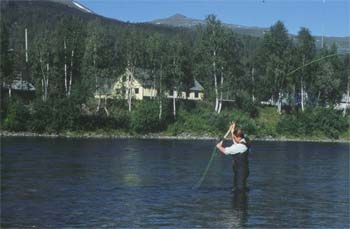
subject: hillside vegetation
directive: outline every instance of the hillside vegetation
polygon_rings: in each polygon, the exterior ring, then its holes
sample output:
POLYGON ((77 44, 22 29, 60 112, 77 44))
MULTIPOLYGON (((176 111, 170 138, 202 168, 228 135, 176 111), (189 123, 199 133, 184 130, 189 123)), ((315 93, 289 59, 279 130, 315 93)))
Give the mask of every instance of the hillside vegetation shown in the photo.
POLYGON ((203 24, 191 29, 141 24, 126 23, 83 12, 60 3, 44 1, 7 1, 1 3, 0 27, 1 31, 1 79, 2 83, 1 116, 2 129, 14 131, 26 131, 51 133, 101 131, 132 134, 157 133, 176 135, 187 133, 216 136, 225 132, 228 122, 236 120, 246 132, 253 136, 266 137, 339 138, 348 137, 348 115, 346 111, 338 111, 333 109, 349 90, 349 54, 339 54, 335 45, 317 50, 314 39, 307 28, 301 28, 296 38, 292 39, 281 21, 276 22, 262 38, 238 34, 227 28, 213 15, 209 15, 203 24), (104 79, 115 81, 128 69, 133 71, 137 68, 151 71, 150 79, 158 93, 152 100, 137 101, 131 97, 131 87, 122 92, 127 100, 110 99, 105 101, 98 100, 94 97, 104 79), (195 79, 204 86, 205 100, 196 102, 177 99, 175 105, 164 94, 174 89, 188 92, 195 79), (25 92, 11 94, 8 89, 12 81, 19 78, 32 83, 36 89, 35 94, 28 98, 25 92), (261 101, 269 101, 274 107, 261 107, 261 101), (28 51, 25 50, 25 28, 28 32, 28 51))

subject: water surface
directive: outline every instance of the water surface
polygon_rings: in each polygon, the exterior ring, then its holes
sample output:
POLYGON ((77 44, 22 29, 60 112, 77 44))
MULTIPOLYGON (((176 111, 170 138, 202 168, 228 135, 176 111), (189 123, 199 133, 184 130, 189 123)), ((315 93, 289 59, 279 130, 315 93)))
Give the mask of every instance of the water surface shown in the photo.
POLYGON ((1 228, 36 227, 42 228, 77 227, 148 227, 227 228, 252 227, 279 228, 283 227, 348 228, 350 223, 349 205, 349 144, 339 143, 272 142, 253 142, 253 149, 250 155, 250 174, 248 181, 250 189, 249 193, 231 194, 232 180, 231 158, 218 153, 200 189, 193 188, 200 178, 212 153, 215 141, 144 140, 17 138, 1 138, 1 228))

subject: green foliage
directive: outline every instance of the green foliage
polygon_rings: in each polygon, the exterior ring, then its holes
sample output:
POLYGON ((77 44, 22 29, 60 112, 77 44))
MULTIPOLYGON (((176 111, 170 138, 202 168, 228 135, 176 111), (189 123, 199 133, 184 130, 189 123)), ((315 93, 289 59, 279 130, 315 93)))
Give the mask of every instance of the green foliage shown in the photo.
POLYGON ((23 131, 27 130, 27 126, 29 121, 30 121, 30 113, 28 108, 20 99, 12 98, 10 101, 7 113, 7 115, 4 121, 4 128, 13 131, 23 131))
POLYGON ((101 129, 109 130, 124 129, 128 129, 128 128, 130 124, 130 119, 129 115, 126 114, 126 112, 122 112, 122 113, 111 116, 113 117, 108 117, 104 115, 82 115, 79 117, 78 126, 79 130, 90 131, 95 131, 101 129))
POLYGON ((243 111, 249 114, 251 116, 249 117, 255 118, 259 116, 259 111, 256 105, 257 104, 254 104, 249 94, 245 93, 241 93, 239 97, 238 95, 236 98, 236 103, 238 107, 239 108, 243 111))
POLYGON ((131 124, 132 129, 138 132, 152 132, 159 131, 163 128, 164 124, 163 120, 159 120, 159 106, 157 102, 153 101, 143 101, 139 103, 138 103, 136 107, 133 111, 132 113, 131 124))
POLYGON ((50 2, 40 1, 31 2, 21 1, 11 1, 1 6, 0 31, 0 60, 1 83, 10 83, 17 72, 25 72, 26 67, 23 50, 24 40, 23 31, 27 27, 30 40, 28 75, 24 74, 36 88, 37 97, 31 109, 14 100, 7 105, 2 101, 1 114, 4 127, 11 130, 30 130, 38 132, 59 132, 69 130, 133 130, 139 132, 151 132, 164 130, 168 124, 168 131, 173 134, 185 132, 203 134, 221 135, 226 132, 229 121, 237 121, 244 131, 261 136, 284 134, 299 136, 323 134, 329 137, 342 136, 348 126, 338 112, 330 110, 309 110, 305 112, 279 116, 274 108, 259 109, 257 104, 252 103, 252 95, 259 100, 277 99, 280 95, 287 96, 289 100, 303 90, 308 96, 306 105, 322 106, 337 103, 348 87, 349 77, 349 56, 342 61, 336 56, 316 62, 292 74, 287 73, 314 60, 336 52, 336 47, 315 50, 315 40, 308 29, 302 28, 295 39, 291 39, 283 23, 279 21, 261 38, 238 35, 228 29, 213 15, 207 16, 206 23, 194 30, 155 26, 148 24, 121 23, 68 8, 60 4, 52 7, 50 2), (105 78, 115 81, 125 70, 127 66, 132 70, 138 68, 150 72, 148 83, 157 89, 162 98, 164 92, 175 88, 187 92, 192 85, 194 77, 204 86, 205 100, 212 101, 223 93, 223 98, 236 99, 236 104, 229 109, 224 105, 221 114, 213 113, 213 105, 192 101, 178 101, 176 122, 172 117, 171 100, 163 100, 162 120, 159 120, 159 100, 135 102, 136 106, 130 114, 127 110, 126 102, 121 100, 116 104, 107 104, 110 116, 103 110, 96 114, 91 114, 95 107, 84 113, 80 111, 81 104, 94 100, 93 94, 102 86, 98 79, 105 78), (68 79, 72 79, 71 93, 67 93, 68 79), (47 102, 40 101, 47 88, 47 102), (218 95, 215 93, 214 79, 217 80, 218 95), (47 87, 43 87, 44 81, 48 83, 47 87))
POLYGON ((79 108, 72 99, 66 98, 61 99, 51 99, 45 102, 39 100, 35 101, 33 108, 34 111, 32 116, 32 120, 30 125, 30 129, 36 132, 44 132, 44 131, 52 133, 52 132, 57 133, 61 132, 63 130, 73 130, 77 128, 76 123, 79 118, 80 112, 79 108))
POLYGON ((176 122, 169 126, 168 130, 171 134, 188 133, 195 133, 201 135, 209 134, 217 136, 222 136, 227 130, 230 122, 233 121, 237 122, 239 127, 241 127, 246 133, 253 134, 256 132, 256 125, 254 120, 249 117, 249 115, 240 111, 223 111, 222 113, 218 114, 212 111, 212 109, 208 107, 199 107, 191 111, 181 110, 178 112, 178 116, 176 122))
POLYGON ((322 133, 325 137, 330 138, 337 138, 344 132, 349 128, 349 124, 346 118, 342 117, 340 112, 332 109, 323 109, 319 108, 317 109, 309 109, 302 113, 290 114, 283 115, 281 119, 278 123, 277 128, 278 133, 291 135, 298 136, 307 136, 316 135, 322 133))

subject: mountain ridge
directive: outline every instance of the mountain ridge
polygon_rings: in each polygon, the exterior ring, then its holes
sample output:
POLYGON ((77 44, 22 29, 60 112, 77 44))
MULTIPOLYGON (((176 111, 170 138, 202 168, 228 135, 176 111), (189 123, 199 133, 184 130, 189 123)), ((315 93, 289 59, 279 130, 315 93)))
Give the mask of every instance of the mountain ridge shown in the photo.
MULTIPOLYGON (((167 26, 180 27, 193 28, 198 25, 202 25, 205 24, 205 20, 198 19, 194 19, 186 16, 180 13, 176 13, 176 14, 166 18, 160 19, 156 19, 149 22, 151 24, 167 26)), ((264 28, 256 26, 248 26, 233 24, 225 23, 221 23, 228 28, 229 28, 238 33, 258 37, 262 37, 270 28, 264 28)), ((324 36, 323 39, 325 45, 331 46, 334 42, 337 46, 339 51, 343 52, 344 51, 350 51, 350 37, 348 36, 339 37, 335 36, 324 36)), ((316 45, 319 49, 322 45, 322 36, 314 35, 313 36, 315 39, 316 45)), ((297 34, 289 34, 294 38, 297 34)))

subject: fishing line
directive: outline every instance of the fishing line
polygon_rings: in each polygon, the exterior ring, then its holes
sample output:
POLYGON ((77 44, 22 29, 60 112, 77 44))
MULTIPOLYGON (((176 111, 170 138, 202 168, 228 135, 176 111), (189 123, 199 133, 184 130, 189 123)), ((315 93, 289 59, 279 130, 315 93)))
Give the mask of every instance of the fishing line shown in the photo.
POLYGON ((304 67, 305 67, 314 63, 322 60, 328 58, 339 55, 342 55, 349 54, 350 52, 347 52, 343 53, 338 53, 325 56, 315 60, 313 60, 310 62, 297 68, 294 70, 286 74, 287 76, 292 74, 297 71, 303 68, 304 67))
MULTIPOLYGON (((216 154, 216 149, 217 151, 216 145, 215 145, 209 161, 200 179, 193 187, 194 188, 199 188, 204 180, 209 169, 213 161, 216 154)), ((223 138, 224 139, 230 134, 231 130, 230 128, 226 133, 223 138)), ((233 123, 234 122, 231 122, 231 126, 233 123)))
MULTIPOLYGON (((338 53, 332 54, 325 56, 322 57, 311 61, 287 73, 286 76, 288 76, 294 73, 307 66, 311 65, 324 59, 325 59, 336 56, 341 55, 345 55, 350 54, 350 52, 344 52, 342 53, 338 53)), ((232 85, 225 85, 227 86, 219 87, 217 88, 221 90, 222 90, 223 94, 224 93, 232 91, 232 85)))
POLYGON ((194 188, 199 188, 204 180, 209 169, 213 161, 216 154, 216 146, 215 146, 212 153, 209 161, 200 179, 193 187, 194 188))

